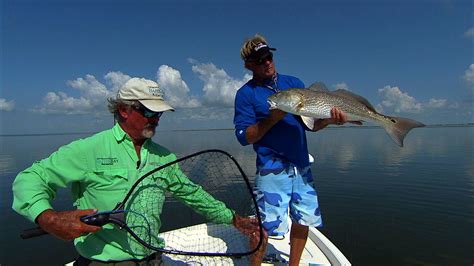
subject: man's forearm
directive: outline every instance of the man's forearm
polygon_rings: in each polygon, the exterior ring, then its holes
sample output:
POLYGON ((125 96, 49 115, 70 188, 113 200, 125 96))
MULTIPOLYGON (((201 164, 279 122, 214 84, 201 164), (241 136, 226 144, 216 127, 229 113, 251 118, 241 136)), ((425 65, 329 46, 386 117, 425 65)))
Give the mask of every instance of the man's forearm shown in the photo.
POLYGON ((246 131, 246 139, 248 143, 253 144, 257 142, 275 125, 279 120, 269 117, 265 118, 267 119, 262 120, 257 123, 253 125, 248 127, 246 131))
POLYGON ((329 118, 327 119, 319 119, 315 120, 313 130, 311 131, 317 131, 322 129, 328 126, 328 125, 333 123, 333 119, 329 118))
POLYGON ((259 141, 273 126, 281 120, 283 119, 286 114, 286 112, 276 109, 272 110, 270 110, 270 113, 268 117, 247 128, 246 133, 246 139, 248 143, 253 144, 259 141))

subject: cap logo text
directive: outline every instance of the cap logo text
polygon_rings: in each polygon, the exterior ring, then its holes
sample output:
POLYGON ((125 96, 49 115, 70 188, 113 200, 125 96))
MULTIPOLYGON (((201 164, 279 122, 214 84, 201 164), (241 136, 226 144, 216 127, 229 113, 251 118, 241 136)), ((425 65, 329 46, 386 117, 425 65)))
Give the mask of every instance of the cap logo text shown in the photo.
POLYGON ((149 88, 149 93, 154 96, 163 96, 163 94, 162 90, 158 87, 149 87, 148 90, 149 88))
POLYGON ((261 49, 261 48, 268 47, 266 44, 262 43, 258 43, 256 47, 255 46, 254 51, 257 51, 261 49))

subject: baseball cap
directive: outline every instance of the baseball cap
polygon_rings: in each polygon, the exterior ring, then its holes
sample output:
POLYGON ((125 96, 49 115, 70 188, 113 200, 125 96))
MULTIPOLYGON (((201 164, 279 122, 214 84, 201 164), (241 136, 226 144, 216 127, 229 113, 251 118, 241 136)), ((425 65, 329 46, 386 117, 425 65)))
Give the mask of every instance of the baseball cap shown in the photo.
POLYGON ((163 98, 164 93, 160 87, 156 82, 142 78, 130 78, 119 90, 117 96, 118 99, 129 100, 137 100, 143 105, 150 110, 156 112, 170 111, 174 111, 174 108, 169 105, 163 98))
POLYGON ((270 51, 274 51, 277 49, 269 47, 266 43, 261 42, 256 44, 252 49, 251 53, 247 56, 246 60, 252 59, 250 60, 256 60, 264 58, 273 53, 270 51))

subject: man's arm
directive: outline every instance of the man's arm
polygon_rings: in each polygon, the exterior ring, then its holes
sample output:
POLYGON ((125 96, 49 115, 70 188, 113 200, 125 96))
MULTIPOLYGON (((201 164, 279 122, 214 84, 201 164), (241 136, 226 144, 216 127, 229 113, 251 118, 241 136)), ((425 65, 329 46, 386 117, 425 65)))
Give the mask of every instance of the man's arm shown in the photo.
POLYGON ((94 210, 82 210, 59 212, 54 211, 50 203, 55 196, 57 189, 67 187, 68 183, 78 181, 86 175, 86 164, 80 148, 76 143, 64 146, 45 159, 35 163, 30 167, 18 174, 13 183, 12 188, 14 197, 13 202, 13 209, 30 220, 39 224, 42 229, 51 234, 63 240, 69 240, 89 232, 94 232, 101 229, 100 227, 90 226, 79 221, 80 216, 91 214, 95 212, 94 210))
POLYGON ((272 110, 270 110, 270 113, 268 117, 260 121, 255 124, 248 127, 246 131, 246 139, 248 143, 253 144, 259 141, 273 126, 281 120, 283 119, 286 114, 286 112, 276 109, 272 110))
POLYGON ((234 105, 234 117, 235 133, 238 141, 243 145, 253 144, 257 142, 277 123, 284 118, 286 114, 285 112, 277 109, 269 111, 269 115, 263 120, 257 121, 257 115, 254 108, 254 100, 253 92, 251 93, 243 88, 237 92, 234 105))
POLYGON ((169 184, 167 188, 173 195, 175 197, 191 208, 196 212, 203 216, 208 220, 218 224, 231 224, 235 213, 225 205, 225 203, 216 199, 199 185, 191 181, 181 170, 178 166, 176 166, 168 172, 167 177, 169 184))

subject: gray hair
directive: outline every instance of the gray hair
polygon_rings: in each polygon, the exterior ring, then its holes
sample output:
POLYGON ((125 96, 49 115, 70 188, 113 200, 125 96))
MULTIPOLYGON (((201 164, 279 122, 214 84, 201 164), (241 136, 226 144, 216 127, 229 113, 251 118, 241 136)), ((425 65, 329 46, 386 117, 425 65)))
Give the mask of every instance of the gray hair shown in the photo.
POLYGON ((265 38, 257 33, 257 34, 254 35, 254 37, 247 39, 243 44, 240 51, 240 55, 243 60, 246 61, 247 58, 251 53, 256 46, 260 43, 268 44, 265 38))
POLYGON ((110 97, 109 99, 108 97, 108 106, 107 106, 110 113, 112 113, 117 121, 121 121, 123 119, 122 118, 119 113, 119 107, 124 105, 128 107, 129 109, 132 105, 136 104, 137 101, 133 100, 125 100, 117 98, 110 97))

